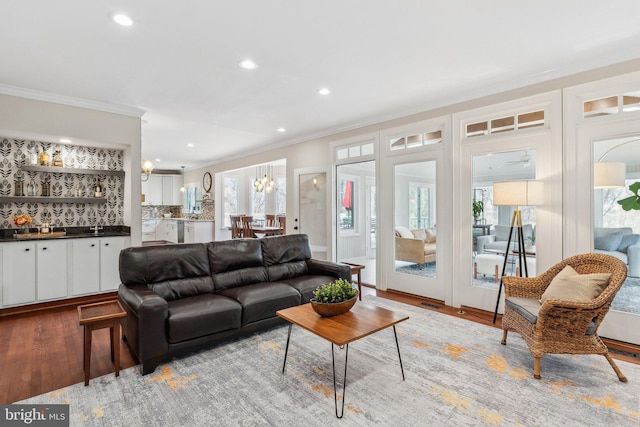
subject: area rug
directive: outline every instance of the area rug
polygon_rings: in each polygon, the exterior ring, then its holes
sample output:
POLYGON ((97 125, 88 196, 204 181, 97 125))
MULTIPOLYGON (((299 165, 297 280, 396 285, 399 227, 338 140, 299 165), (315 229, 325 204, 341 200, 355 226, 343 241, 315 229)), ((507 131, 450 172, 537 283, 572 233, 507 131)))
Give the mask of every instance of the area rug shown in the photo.
MULTIPOLYGON (((410 319, 396 326, 406 380, 402 378, 392 329, 386 329, 349 345, 347 386, 344 419, 336 419, 334 412, 330 343, 294 325, 285 374, 281 372, 288 326, 279 327, 184 357, 158 367, 155 373, 142 377, 135 367, 123 371, 117 380, 113 374, 92 379, 88 388, 81 383, 20 402, 46 404, 65 403, 70 405, 71 425, 146 426, 369 426, 373 425, 388 426, 638 426, 640 422, 640 366, 620 361, 619 366, 630 382, 619 382, 604 356, 547 356, 541 360, 542 380, 532 378, 533 358, 518 334, 510 333, 507 347, 500 344, 501 330, 425 309, 369 296, 361 304, 372 304, 408 314, 410 319)), ((337 372, 343 372, 344 349, 337 352, 337 372)))
MULTIPOLYGON (((623 285, 612 302, 611 309, 631 313, 640 314, 640 278, 627 277, 623 285)), ((425 277, 435 277, 436 273, 436 262, 424 264, 421 270, 417 264, 412 264, 398 267, 396 271, 407 274, 417 275, 425 277)), ((498 289, 499 283, 496 283, 493 275, 486 275, 479 274, 476 279, 472 279, 473 285, 491 289, 498 289)))

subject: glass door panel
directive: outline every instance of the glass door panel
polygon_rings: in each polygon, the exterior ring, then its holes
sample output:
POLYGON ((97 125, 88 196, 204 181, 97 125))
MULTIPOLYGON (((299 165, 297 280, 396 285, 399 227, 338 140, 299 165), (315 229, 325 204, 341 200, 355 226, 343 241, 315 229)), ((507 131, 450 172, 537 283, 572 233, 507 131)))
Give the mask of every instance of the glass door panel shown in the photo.
POLYGON ((299 217, 294 219, 294 223, 298 221, 294 226, 294 230, 298 230, 299 233, 308 235, 313 255, 317 259, 327 259, 327 200, 326 173, 307 173, 298 175, 299 217))

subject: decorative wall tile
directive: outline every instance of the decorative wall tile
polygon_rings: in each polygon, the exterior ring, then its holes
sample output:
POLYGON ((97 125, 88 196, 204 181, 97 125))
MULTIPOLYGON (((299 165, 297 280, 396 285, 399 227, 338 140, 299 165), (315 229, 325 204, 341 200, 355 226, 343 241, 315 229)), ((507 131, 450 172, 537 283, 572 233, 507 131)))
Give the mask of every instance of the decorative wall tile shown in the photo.
POLYGON ((12 216, 26 213, 31 216, 36 224, 47 221, 56 227, 68 227, 98 225, 105 226, 124 225, 123 215, 124 197, 124 176, 108 175, 91 175, 68 173, 47 173, 31 171, 22 171, 20 167, 28 164, 29 155, 35 151, 45 149, 51 158, 56 149, 61 150, 65 168, 96 169, 115 171, 123 170, 123 150, 69 145, 46 142, 11 139, 0 137, 0 196, 15 196, 15 181, 19 179, 23 181, 25 195, 29 185, 34 186, 39 197, 42 193, 43 185, 49 185, 51 197, 91 197, 98 179, 103 186, 107 204, 75 203, 54 203, 26 202, 0 203, 0 229, 15 228, 12 216))

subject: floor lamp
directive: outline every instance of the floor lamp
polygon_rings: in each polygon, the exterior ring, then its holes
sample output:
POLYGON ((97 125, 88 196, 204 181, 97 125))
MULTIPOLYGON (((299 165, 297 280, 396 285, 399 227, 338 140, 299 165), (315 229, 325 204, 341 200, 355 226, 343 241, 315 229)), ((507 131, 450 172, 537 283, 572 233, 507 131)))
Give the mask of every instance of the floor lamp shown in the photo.
POLYGON ((533 206, 542 205, 544 200, 544 190, 542 181, 534 181, 524 180, 520 181, 515 181, 495 182, 493 185, 493 206, 516 206, 512 216, 510 230, 505 251, 502 272, 493 320, 495 324, 497 316, 503 283, 503 278, 505 273, 509 255, 511 251, 511 243, 514 230, 516 231, 517 237, 518 259, 520 271, 524 271, 524 277, 528 277, 528 272, 526 260, 524 239, 521 215, 519 206, 533 206))

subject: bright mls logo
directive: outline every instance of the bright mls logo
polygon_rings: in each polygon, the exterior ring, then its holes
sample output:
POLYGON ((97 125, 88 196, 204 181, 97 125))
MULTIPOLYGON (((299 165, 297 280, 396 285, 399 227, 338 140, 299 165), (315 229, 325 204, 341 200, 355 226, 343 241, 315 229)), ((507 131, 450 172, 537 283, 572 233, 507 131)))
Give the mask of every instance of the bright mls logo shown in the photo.
POLYGON ((25 405, 16 404, 12 405, 0 405, 0 426, 22 426, 27 425, 53 427, 62 426, 69 426, 69 405, 58 404, 46 405, 25 405))

